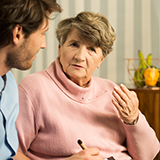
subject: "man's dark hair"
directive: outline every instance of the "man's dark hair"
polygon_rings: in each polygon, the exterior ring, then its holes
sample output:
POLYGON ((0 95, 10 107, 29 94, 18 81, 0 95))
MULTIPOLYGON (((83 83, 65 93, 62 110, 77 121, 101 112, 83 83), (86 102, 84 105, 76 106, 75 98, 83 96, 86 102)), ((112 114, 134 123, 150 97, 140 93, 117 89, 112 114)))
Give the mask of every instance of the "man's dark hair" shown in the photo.
POLYGON ((61 7, 57 4, 56 0, 0 0, 0 39, 1 37, 0 44, 0 48, 7 46, 12 40, 13 38, 13 30, 16 26, 17 24, 21 26, 22 27, 25 38, 28 38, 30 34, 37 30, 43 23, 43 22, 45 18, 49 18, 49 16, 52 12, 56 12, 60 13, 62 11, 61 7))

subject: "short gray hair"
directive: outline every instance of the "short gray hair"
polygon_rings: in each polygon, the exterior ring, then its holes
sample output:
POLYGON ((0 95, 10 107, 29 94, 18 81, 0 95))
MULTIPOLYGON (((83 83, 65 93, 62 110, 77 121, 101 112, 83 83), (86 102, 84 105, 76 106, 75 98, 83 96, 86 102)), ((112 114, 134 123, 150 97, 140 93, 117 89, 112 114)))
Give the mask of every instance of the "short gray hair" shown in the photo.
POLYGON ((62 45, 65 43, 65 42, 69 34, 72 30, 76 28, 79 33, 80 36, 86 40, 94 45, 94 46, 99 47, 102 49, 103 57, 106 57, 113 49, 112 47, 116 37, 115 34, 113 27, 112 27, 107 18, 103 15, 98 13, 90 12, 81 12, 75 17, 65 19, 59 22, 57 26, 56 33, 57 38, 61 46, 62 45))

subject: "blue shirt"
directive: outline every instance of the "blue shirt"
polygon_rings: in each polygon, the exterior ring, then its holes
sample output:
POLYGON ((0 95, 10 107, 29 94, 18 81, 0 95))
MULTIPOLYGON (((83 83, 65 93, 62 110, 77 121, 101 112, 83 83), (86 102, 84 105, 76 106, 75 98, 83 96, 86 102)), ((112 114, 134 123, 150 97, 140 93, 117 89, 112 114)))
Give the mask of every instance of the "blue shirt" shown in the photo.
POLYGON ((16 82, 10 70, 3 78, 0 75, 0 158, 1 160, 5 160, 12 159, 13 155, 14 157, 16 153, 18 148, 18 138, 16 129, 15 122, 17 118, 19 110, 18 90, 16 82), (6 77, 6 82, 5 80, 6 77))

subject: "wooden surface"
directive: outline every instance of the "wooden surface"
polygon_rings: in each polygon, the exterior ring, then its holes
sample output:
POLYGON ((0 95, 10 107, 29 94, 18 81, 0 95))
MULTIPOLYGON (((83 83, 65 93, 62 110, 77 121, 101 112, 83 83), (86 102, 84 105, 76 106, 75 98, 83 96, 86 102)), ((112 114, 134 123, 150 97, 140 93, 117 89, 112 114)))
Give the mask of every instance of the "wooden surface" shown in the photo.
MULTIPOLYGON (((154 88, 143 88, 129 89, 136 92, 139 99, 139 107, 141 111, 145 116, 148 122, 153 129, 154 129, 159 140, 160 142, 160 88, 158 87, 154 88)), ((154 159, 156 160, 160 160, 160 155, 156 155, 158 156, 154 159)))

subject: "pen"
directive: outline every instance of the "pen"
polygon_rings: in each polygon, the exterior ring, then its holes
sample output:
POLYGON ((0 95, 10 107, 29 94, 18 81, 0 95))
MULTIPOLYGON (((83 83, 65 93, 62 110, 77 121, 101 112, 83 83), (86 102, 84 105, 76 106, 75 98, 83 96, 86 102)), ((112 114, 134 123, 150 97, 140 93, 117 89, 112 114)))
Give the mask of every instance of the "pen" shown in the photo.
MULTIPOLYGON (((83 150, 86 149, 87 149, 87 148, 81 140, 80 139, 77 141, 80 146, 83 150)), ((112 157, 108 158, 102 159, 105 160, 116 160, 112 157)))
POLYGON ((87 148, 81 140, 80 139, 77 141, 80 146, 83 150, 86 149, 87 149, 87 148))

